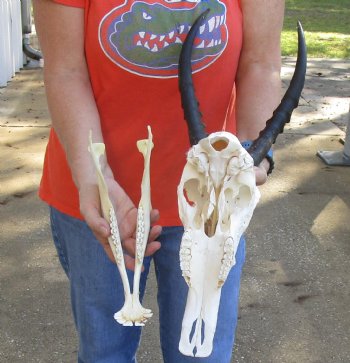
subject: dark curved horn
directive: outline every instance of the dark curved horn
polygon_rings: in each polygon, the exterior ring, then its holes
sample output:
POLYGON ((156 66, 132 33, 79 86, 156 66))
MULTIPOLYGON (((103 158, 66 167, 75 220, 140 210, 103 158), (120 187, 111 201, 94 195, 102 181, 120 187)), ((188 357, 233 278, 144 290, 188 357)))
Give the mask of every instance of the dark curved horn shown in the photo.
POLYGON ((279 105, 273 113, 273 115, 266 123, 266 127, 260 132, 259 136, 252 144, 248 151, 254 161, 254 165, 257 167, 266 156, 270 148, 274 144, 279 133, 283 133, 284 125, 289 122, 293 111, 298 105, 302 90, 304 86, 307 62, 307 51, 303 29, 299 21, 298 24, 298 55, 294 73, 289 86, 279 105))
POLYGON ((208 136, 205 130, 205 125, 203 124, 198 102, 196 98, 192 78, 191 59, 194 40, 200 27, 203 23, 210 9, 206 9, 196 20, 189 32, 183 44, 180 55, 179 62, 179 87, 181 95, 182 106, 184 111, 184 117, 187 122, 190 142, 192 146, 197 144, 202 139, 208 136))

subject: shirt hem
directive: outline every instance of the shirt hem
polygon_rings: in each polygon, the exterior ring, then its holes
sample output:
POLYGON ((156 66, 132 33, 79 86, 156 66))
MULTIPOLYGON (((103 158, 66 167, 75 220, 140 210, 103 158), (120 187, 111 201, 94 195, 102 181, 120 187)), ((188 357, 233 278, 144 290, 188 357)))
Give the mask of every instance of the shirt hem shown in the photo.
POLYGON ((41 191, 39 191, 39 196, 42 201, 56 209, 60 212, 80 220, 84 220, 83 216, 74 208, 68 207, 63 203, 58 202, 60 201, 53 201, 51 197, 45 193, 41 191))
MULTIPOLYGON (((39 190, 39 196, 41 200, 50 206, 65 214, 78 219, 80 220, 84 220, 84 219, 80 212, 76 209, 68 206, 56 200, 53 201, 51 197, 44 192, 39 190)), ((164 227, 171 227, 182 226, 181 222, 179 222, 179 219, 175 217, 170 217, 172 218, 161 218, 160 223, 155 223, 156 225, 160 225, 164 227)))

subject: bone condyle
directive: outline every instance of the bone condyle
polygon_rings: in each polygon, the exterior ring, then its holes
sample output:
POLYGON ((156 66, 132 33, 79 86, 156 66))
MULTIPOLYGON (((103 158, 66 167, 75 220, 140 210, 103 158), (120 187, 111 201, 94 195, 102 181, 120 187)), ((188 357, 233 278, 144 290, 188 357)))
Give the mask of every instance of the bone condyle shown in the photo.
POLYGON ((113 204, 109 197, 108 188, 101 169, 100 158, 105 155, 105 145, 102 143, 92 143, 92 132, 90 132, 89 141, 89 151, 92 157, 97 176, 102 212, 104 217, 110 225, 111 229, 111 235, 108 239, 111 248, 122 280, 125 298, 125 302, 121 310, 115 313, 114 317, 117 322, 125 326, 133 326, 131 325, 143 326, 148 319, 153 315, 151 310, 143 307, 139 299, 139 285, 144 255, 150 229, 150 213, 151 209, 150 186, 150 158, 153 145, 151 128, 148 125, 148 139, 138 141, 137 144, 138 149, 144 158, 144 169, 141 187, 141 198, 139 203, 137 217, 135 269, 132 294, 127 276, 117 218, 113 204))

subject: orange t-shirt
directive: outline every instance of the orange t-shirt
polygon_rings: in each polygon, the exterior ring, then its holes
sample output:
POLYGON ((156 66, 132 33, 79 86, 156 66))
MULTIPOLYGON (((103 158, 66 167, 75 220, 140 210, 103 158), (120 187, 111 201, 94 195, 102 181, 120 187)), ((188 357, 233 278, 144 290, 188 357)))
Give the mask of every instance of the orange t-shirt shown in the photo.
MULTIPOLYGON (((181 45, 190 26, 202 11, 209 7, 211 11, 195 42, 196 46, 192 58, 193 79, 207 133, 222 130, 225 125, 227 131, 236 132, 233 107, 235 78, 242 44, 242 16, 238 0, 204 0, 196 2, 161 0, 125 0, 54 0, 60 4, 85 8, 85 51, 93 90, 100 116, 107 157, 116 179, 138 206, 143 168, 143 157, 137 150, 136 141, 147 137, 147 124, 152 128, 154 147, 151 158, 151 186, 152 206, 160 211, 160 225, 181 225, 178 215, 177 200, 177 188, 186 159, 186 153, 190 147, 186 123, 184 119, 178 87, 177 68, 181 45)), ((45 157, 43 176, 39 193, 42 199, 66 214, 80 218, 78 195, 62 148, 55 133, 52 129, 45 157)))

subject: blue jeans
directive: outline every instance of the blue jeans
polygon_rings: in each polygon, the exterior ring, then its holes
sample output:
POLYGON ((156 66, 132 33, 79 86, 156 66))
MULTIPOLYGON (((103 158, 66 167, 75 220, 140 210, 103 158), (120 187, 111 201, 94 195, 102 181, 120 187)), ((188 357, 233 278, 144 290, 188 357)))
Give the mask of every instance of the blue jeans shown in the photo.
MULTIPOLYGON (((79 338, 78 363, 129 363, 136 362, 136 352, 139 344, 141 331, 141 327, 125 327, 114 321, 113 314, 123 306, 124 298, 122 283, 116 265, 111 262, 85 222, 63 214, 51 207, 51 224, 53 237, 61 264, 69 279, 73 314, 79 338)), ((183 227, 164 227, 160 239, 162 246, 153 257, 158 285, 158 294, 161 346, 165 363, 176 363, 197 362, 198 358, 184 356, 178 350, 182 319, 186 302, 188 288, 181 274, 179 259, 179 247, 183 231, 183 227)), ((207 358, 201 358, 199 362, 210 363, 229 363, 231 358, 237 321, 240 277, 245 255, 245 243, 242 238, 236 256, 236 264, 232 269, 223 287, 213 350, 212 354, 207 358)), ((143 297, 152 258, 148 257, 144 262, 145 269, 141 276, 140 289, 140 296, 143 297)), ((133 273, 128 271, 130 286, 132 286, 133 273)))

